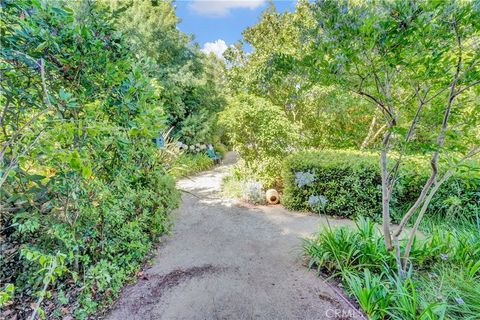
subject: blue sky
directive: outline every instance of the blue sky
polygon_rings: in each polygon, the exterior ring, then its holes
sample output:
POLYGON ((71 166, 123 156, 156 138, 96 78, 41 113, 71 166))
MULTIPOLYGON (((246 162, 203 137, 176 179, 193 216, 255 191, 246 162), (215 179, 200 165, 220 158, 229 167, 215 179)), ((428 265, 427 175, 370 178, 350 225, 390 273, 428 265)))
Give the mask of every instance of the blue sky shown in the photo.
MULTIPOLYGON (((262 11, 269 6, 269 1, 265 0, 176 0, 176 12, 182 21, 179 25, 179 29, 188 34, 194 34, 196 42, 207 52, 213 52, 219 56, 228 46, 233 44, 242 38, 241 33, 245 28, 256 23, 262 11)), ((295 6, 296 0, 284 0, 280 1, 273 1, 278 11, 282 12, 287 10, 292 11, 295 6)))

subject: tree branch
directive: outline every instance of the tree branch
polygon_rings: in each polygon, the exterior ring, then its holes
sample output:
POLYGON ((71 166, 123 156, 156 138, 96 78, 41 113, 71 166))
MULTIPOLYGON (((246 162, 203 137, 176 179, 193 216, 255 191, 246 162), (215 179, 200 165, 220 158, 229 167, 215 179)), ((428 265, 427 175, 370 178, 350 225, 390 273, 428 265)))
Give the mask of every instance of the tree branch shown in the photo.
POLYGON ((453 26, 456 37, 458 49, 458 57, 455 74, 450 86, 449 97, 445 111, 440 132, 437 138, 437 149, 432 157, 431 162, 432 172, 429 178, 425 184, 417 200, 408 211, 402 219, 398 227, 393 235, 395 239, 400 235, 408 221, 423 202, 430 188, 434 182, 438 172, 438 160, 440 151, 444 145, 445 137, 445 133, 447 129, 450 113, 453 106, 453 103, 456 97, 455 90, 461 69, 462 63, 462 45, 456 22, 457 21, 453 21, 453 26))
POLYGON ((374 113, 374 116, 372 118, 368 131, 366 136, 360 147, 360 150, 362 150, 367 146, 371 136, 372 136, 374 127, 375 127, 376 121, 376 116, 374 113))
POLYGON ((475 155, 480 152, 480 145, 477 145, 468 152, 456 165, 456 166, 447 171, 440 180, 434 186, 425 200, 419 214, 413 227, 410 232, 409 238, 405 250, 402 261, 403 271, 405 272, 409 256, 413 243, 415 236, 420 224, 427 209, 433 197, 436 193, 442 184, 450 178, 454 173, 457 168, 464 162, 475 155))
POLYGON ((460 94, 466 90, 467 90, 472 87, 478 84, 480 84, 480 80, 478 80, 468 85, 463 88, 458 90, 455 94, 456 96, 460 94))
POLYGON ((379 99, 370 94, 360 90, 354 90, 354 92, 362 96, 366 97, 375 103, 385 115, 385 113, 390 117, 386 119, 390 124, 394 124, 394 116, 384 103, 379 99))

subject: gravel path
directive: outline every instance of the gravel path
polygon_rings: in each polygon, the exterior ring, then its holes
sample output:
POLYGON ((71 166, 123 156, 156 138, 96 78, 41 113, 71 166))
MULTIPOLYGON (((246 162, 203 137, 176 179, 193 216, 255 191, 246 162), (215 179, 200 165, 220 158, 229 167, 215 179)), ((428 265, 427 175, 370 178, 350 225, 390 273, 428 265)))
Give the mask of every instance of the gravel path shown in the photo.
MULTIPOLYGON (((221 180, 228 170, 228 163, 235 161, 230 153, 223 165, 192 178, 179 181, 179 188, 190 192, 184 194, 182 204, 175 214, 176 219, 172 234, 163 238, 153 265, 140 278, 137 283, 127 287, 107 318, 112 320, 139 319, 276 319, 358 319, 357 313, 338 297, 323 280, 303 266, 301 256, 301 239, 317 231, 320 225, 327 222, 324 217, 303 214, 288 211, 279 206, 266 206, 252 207, 237 205, 234 201, 223 199, 218 195, 221 180)), ((329 219, 331 225, 349 223, 343 220, 329 219)))

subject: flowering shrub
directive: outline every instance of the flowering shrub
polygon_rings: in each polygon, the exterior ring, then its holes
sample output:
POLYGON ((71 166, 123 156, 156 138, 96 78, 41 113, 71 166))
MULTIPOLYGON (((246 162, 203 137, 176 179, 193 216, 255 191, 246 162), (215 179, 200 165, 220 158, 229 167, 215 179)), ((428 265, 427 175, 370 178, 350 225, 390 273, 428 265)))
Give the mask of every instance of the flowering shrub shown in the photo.
POLYGON ((248 180, 243 182, 242 187, 242 199, 245 201, 256 204, 263 204, 265 201, 265 194, 263 190, 263 185, 261 182, 254 180, 248 180))
POLYGON ((203 152, 207 149, 207 145, 203 143, 197 143, 192 145, 188 145, 178 141, 176 145, 179 150, 189 151, 191 153, 198 153, 203 152))

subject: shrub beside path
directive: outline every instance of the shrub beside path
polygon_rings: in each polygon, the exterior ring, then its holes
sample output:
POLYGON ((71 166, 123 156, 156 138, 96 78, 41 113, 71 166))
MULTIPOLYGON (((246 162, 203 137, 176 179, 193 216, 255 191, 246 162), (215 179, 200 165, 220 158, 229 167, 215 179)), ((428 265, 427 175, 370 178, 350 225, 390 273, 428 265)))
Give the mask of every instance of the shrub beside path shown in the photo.
MULTIPOLYGON (((183 195, 181 207, 175 212, 175 224, 172 235, 163 237, 153 265, 142 274, 136 283, 125 288, 121 297, 107 317, 111 320, 138 319, 310 319, 356 319, 360 317, 320 278, 303 266, 301 238, 318 231, 319 225, 327 223, 324 217, 287 211, 280 206, 266 206, 250 207, 238 205, 232 200, 223 199, 219 193, 221 181, 235 157, 230 152, 223 165, 193 177, 179 180, 179 188, 189 192, 183 195)), ((330 225, 351 223, 346 220, 329 219, 330 225)))

